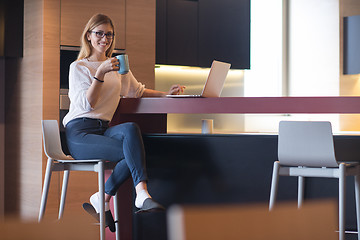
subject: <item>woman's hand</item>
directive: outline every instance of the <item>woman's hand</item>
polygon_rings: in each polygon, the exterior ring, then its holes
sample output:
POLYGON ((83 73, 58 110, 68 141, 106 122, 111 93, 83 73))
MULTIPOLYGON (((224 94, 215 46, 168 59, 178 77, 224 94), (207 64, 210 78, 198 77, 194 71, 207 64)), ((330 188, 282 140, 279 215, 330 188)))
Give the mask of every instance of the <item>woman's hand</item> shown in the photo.
POLYGON ((145 89, 143 93, 142 97, 166 97, 166 95, 177 95, 184 92, 185 86, 182 86, 178 84, 177 85, 173 85, 167 93, 165 92, 149 89, 145 89))
POLYGON ((185 88, 186 87, 178 84, 175 85, 171 86, 170 91, 169 89, 168 95, 178 95, 183 93, 185 88))
POLYGON ((119 62, 116 57, 114 57, 106 60, 99 66, 96 72, 94 78, 98 81, 93 81, 93 82, 87 91, 86 94, 88 101, 91 107, 94 108, 99 98, 100 92, 100 90, 102 87, 104 79, 106 73, 119 70, 119 62))
POLYGON ((111 71, 118 71, 119 69, 119 62, 117 58, 115 57, 113 57, 106 60, 99 66, 95 75, 96 77, 101 79, 102 81, 103 79, 105 74, 111 71))

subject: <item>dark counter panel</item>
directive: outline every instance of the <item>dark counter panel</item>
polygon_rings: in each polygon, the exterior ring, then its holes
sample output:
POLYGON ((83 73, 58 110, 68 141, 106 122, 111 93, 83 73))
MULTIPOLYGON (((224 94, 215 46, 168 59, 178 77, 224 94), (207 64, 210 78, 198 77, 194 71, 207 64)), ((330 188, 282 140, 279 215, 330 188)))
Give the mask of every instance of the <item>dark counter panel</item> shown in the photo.
MULTIPOLYGON (((144 141, 146 150, 148 174, 150 179, 149 184, 150 192, 156 200, 168 207, 174 204, 230 204, 235 203, 242 204, 258 202, 268 203, 269 197, 273 163, 277 158, 277 135, 201 135, 195 134, 183 135, 161 134, 159 135, 144 135, 144 141)), ((134 215, 134 239, 166 239, 166 213, 154 213, 152 214, 134 215)), ((332 198, 337 199, 338 193, 338 183, 336 179, 306 179, 305 199, 332 198)), ((335 146, 338 159, 355 160, 360 159, 360 151, 358 147, 360 143, 360 136, 335 136, 335 146)), ((289 177, 280 177, 278 201, 297 201, 297 179, 289 177)), ((356 224, 354 196, 353 191, 353 180, 350 176, 347 180, 347 207, 347 229, 355 229, 356 224)))

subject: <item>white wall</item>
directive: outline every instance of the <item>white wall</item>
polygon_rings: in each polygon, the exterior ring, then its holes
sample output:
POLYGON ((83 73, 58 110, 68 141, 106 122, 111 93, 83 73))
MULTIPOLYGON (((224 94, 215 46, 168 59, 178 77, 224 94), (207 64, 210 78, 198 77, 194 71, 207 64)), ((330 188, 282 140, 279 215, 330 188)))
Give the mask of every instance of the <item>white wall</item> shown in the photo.
MULTIPOLYGON (((286 96, 339 96, 339 74, 340 64, 339 60, 340 46, 339 40, 340 31, 339 0, 252 0, 251 45, 251 70, 245 72, 245 84, 244 88, 245 96, 282 96, 285 92, 286 96), (286 87, 285 91, 280 90, 286 87)), ((245 115, 245 132, 277 132, 279 120, 331 120, 335 133, 339 128, 339 115, 331 114, 263 115, 245 115)))
POLYGON ((290 0, 289 7, 289 90, 290 96, 339 96, 340 62, 339 63, 340 45, 339 41, 340 39, 340 19, 339 0, 290 0))
POLYGON ((249 70, 245 70, 244 85, 244 97, 261 97, 282 96, 282 70, 283 58, 282 54, 283 50, 282 15, 282 0, 251 0, 251 69, 249 70))

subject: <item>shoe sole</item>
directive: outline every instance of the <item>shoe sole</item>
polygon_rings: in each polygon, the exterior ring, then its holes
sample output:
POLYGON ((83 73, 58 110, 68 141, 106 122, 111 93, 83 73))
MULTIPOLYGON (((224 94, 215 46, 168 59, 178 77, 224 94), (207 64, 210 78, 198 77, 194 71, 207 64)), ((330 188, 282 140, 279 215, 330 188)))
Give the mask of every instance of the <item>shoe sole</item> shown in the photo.
MULTIPOLYGON (((88 203, 83 203, 83 209, 88 213, 94 218, 95 218, 97 222, 100 222, 100 218, 99 216, 100 214, 96 212, 95 208, 90 204, 88 203)), ((105 227, 109 227, 109 229, 111 232, 115 232, 115 223, 110 211, 106 211, 105 214, 105 227)))
POLYGON ((136 214, 140 213, 153 212, 160 212, 165 211, 165 208, 155 201, 150 198, 149 198, 145 200, 142 208, 135 212, 136 214))

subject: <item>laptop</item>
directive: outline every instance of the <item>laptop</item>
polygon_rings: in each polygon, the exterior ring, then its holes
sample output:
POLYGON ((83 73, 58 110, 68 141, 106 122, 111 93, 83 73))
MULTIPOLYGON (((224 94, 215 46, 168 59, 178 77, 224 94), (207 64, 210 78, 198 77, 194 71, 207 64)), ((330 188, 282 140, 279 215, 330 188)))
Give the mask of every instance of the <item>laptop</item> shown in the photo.
POLYGON ((220 95, 222 91, 226 77, 230 68, 231 64, 218 61, 214 60, 211 66, 211 68, 207 79, 202 91, 201 95, 167 95, 167 97, 175 98, 194 97, 220 97, 220 95))

